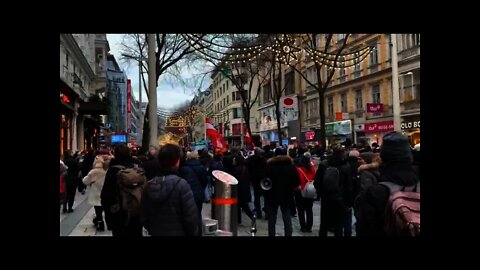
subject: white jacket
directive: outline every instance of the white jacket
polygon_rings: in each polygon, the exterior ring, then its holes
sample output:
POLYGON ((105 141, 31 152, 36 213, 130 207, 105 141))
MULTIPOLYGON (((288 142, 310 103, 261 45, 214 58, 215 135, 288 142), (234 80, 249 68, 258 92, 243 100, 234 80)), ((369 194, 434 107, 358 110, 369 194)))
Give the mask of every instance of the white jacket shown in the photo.
POLYGON ((95 166, 82 180, 85 185, 90 185, 90 190, 88 199, 89 203, 95 206, 101 206, 101 198, 100 200, 101 191, 103 187, 105 179, 106 172, 103 168, 103 164, 101 162, 97 162, 95 166))

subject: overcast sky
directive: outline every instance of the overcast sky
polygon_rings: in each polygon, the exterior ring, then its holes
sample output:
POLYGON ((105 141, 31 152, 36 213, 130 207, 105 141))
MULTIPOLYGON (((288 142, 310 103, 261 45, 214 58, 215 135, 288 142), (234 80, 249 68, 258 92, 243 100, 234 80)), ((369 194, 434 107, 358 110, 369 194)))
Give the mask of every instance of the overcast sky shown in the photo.
MULTIPOLYGON (((180 86, 172 86, 172 83, 167 83, 161 76, 157 91, 157 104, 159 108, 167 110, 193 98, 193 93, 188 93, 189 91, 180 86)), ((120 53, 120 44, 123 38, 123 34, 107 34, 107 38, 109 42, 110 50, 110 54, 114 55, 117 62, 126 73, 128 78, 132 80, 132 91, 137 101, 139 98, 138 88, 139 76, 138 64, 130 63, 130 64, 120 61, 121 54, 120 53)), ((142 101, 146 101, 147 99, 145 91, 142 84, 142 101)), ((208 86, 208 79, 203 83, 202 90, 206 89, 208 86)), ((183 73, 189 76, 189 70, 183 73)))

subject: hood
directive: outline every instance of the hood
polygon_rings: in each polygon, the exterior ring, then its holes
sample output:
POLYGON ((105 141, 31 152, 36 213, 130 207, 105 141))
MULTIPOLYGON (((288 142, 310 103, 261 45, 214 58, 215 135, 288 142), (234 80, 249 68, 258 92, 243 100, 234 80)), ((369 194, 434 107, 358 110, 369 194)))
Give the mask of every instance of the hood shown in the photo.
POLYGON ((268 158, 267 164, 272 165, 293 165, 293 159, 288 156, 284 155, 279 155, 281 156, 276 156, 269 159, 268 158))
POLYGON ((379 169, 380 175, 381 175, 379 181, 389 181, 397 184, 403 186, 410 186, 414 185, 419 181, 418 177, 413 168, 410 164, 398 163, 397 164, 385 165, 387 164, 382 164, 379 169))
POLYGON ((158 176, 148 181, 146 190, 145 191, 148 195, 149 199, 156 204, 165 202, 168 198, 170 193, 174 190, 175 186, 179 180, 179 177, 174 175, 170 175, 166 176, 158 176))

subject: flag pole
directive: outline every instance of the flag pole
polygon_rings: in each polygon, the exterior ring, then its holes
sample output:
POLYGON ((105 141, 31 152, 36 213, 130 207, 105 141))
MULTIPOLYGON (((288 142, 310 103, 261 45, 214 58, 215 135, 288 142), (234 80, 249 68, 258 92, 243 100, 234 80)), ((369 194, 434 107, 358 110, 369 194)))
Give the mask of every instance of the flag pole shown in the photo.
POLYGON ((206 114, 204 114, 204 128, 205 126, 204 135, 204 140, 205 144, 207 144, 206 135, 207 137, 206 133, 207 134, 206 117, 206 114))

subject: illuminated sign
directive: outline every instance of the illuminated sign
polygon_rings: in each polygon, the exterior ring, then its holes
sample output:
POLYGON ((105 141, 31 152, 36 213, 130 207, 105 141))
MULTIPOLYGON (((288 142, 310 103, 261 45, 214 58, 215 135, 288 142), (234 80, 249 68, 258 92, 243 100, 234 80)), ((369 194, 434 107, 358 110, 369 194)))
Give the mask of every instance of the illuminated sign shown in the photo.
POLYGON ((186 127, 186 118, 182 117, 183 116, 179 116, 177 117, 167 117, 165 127, 186 127))

